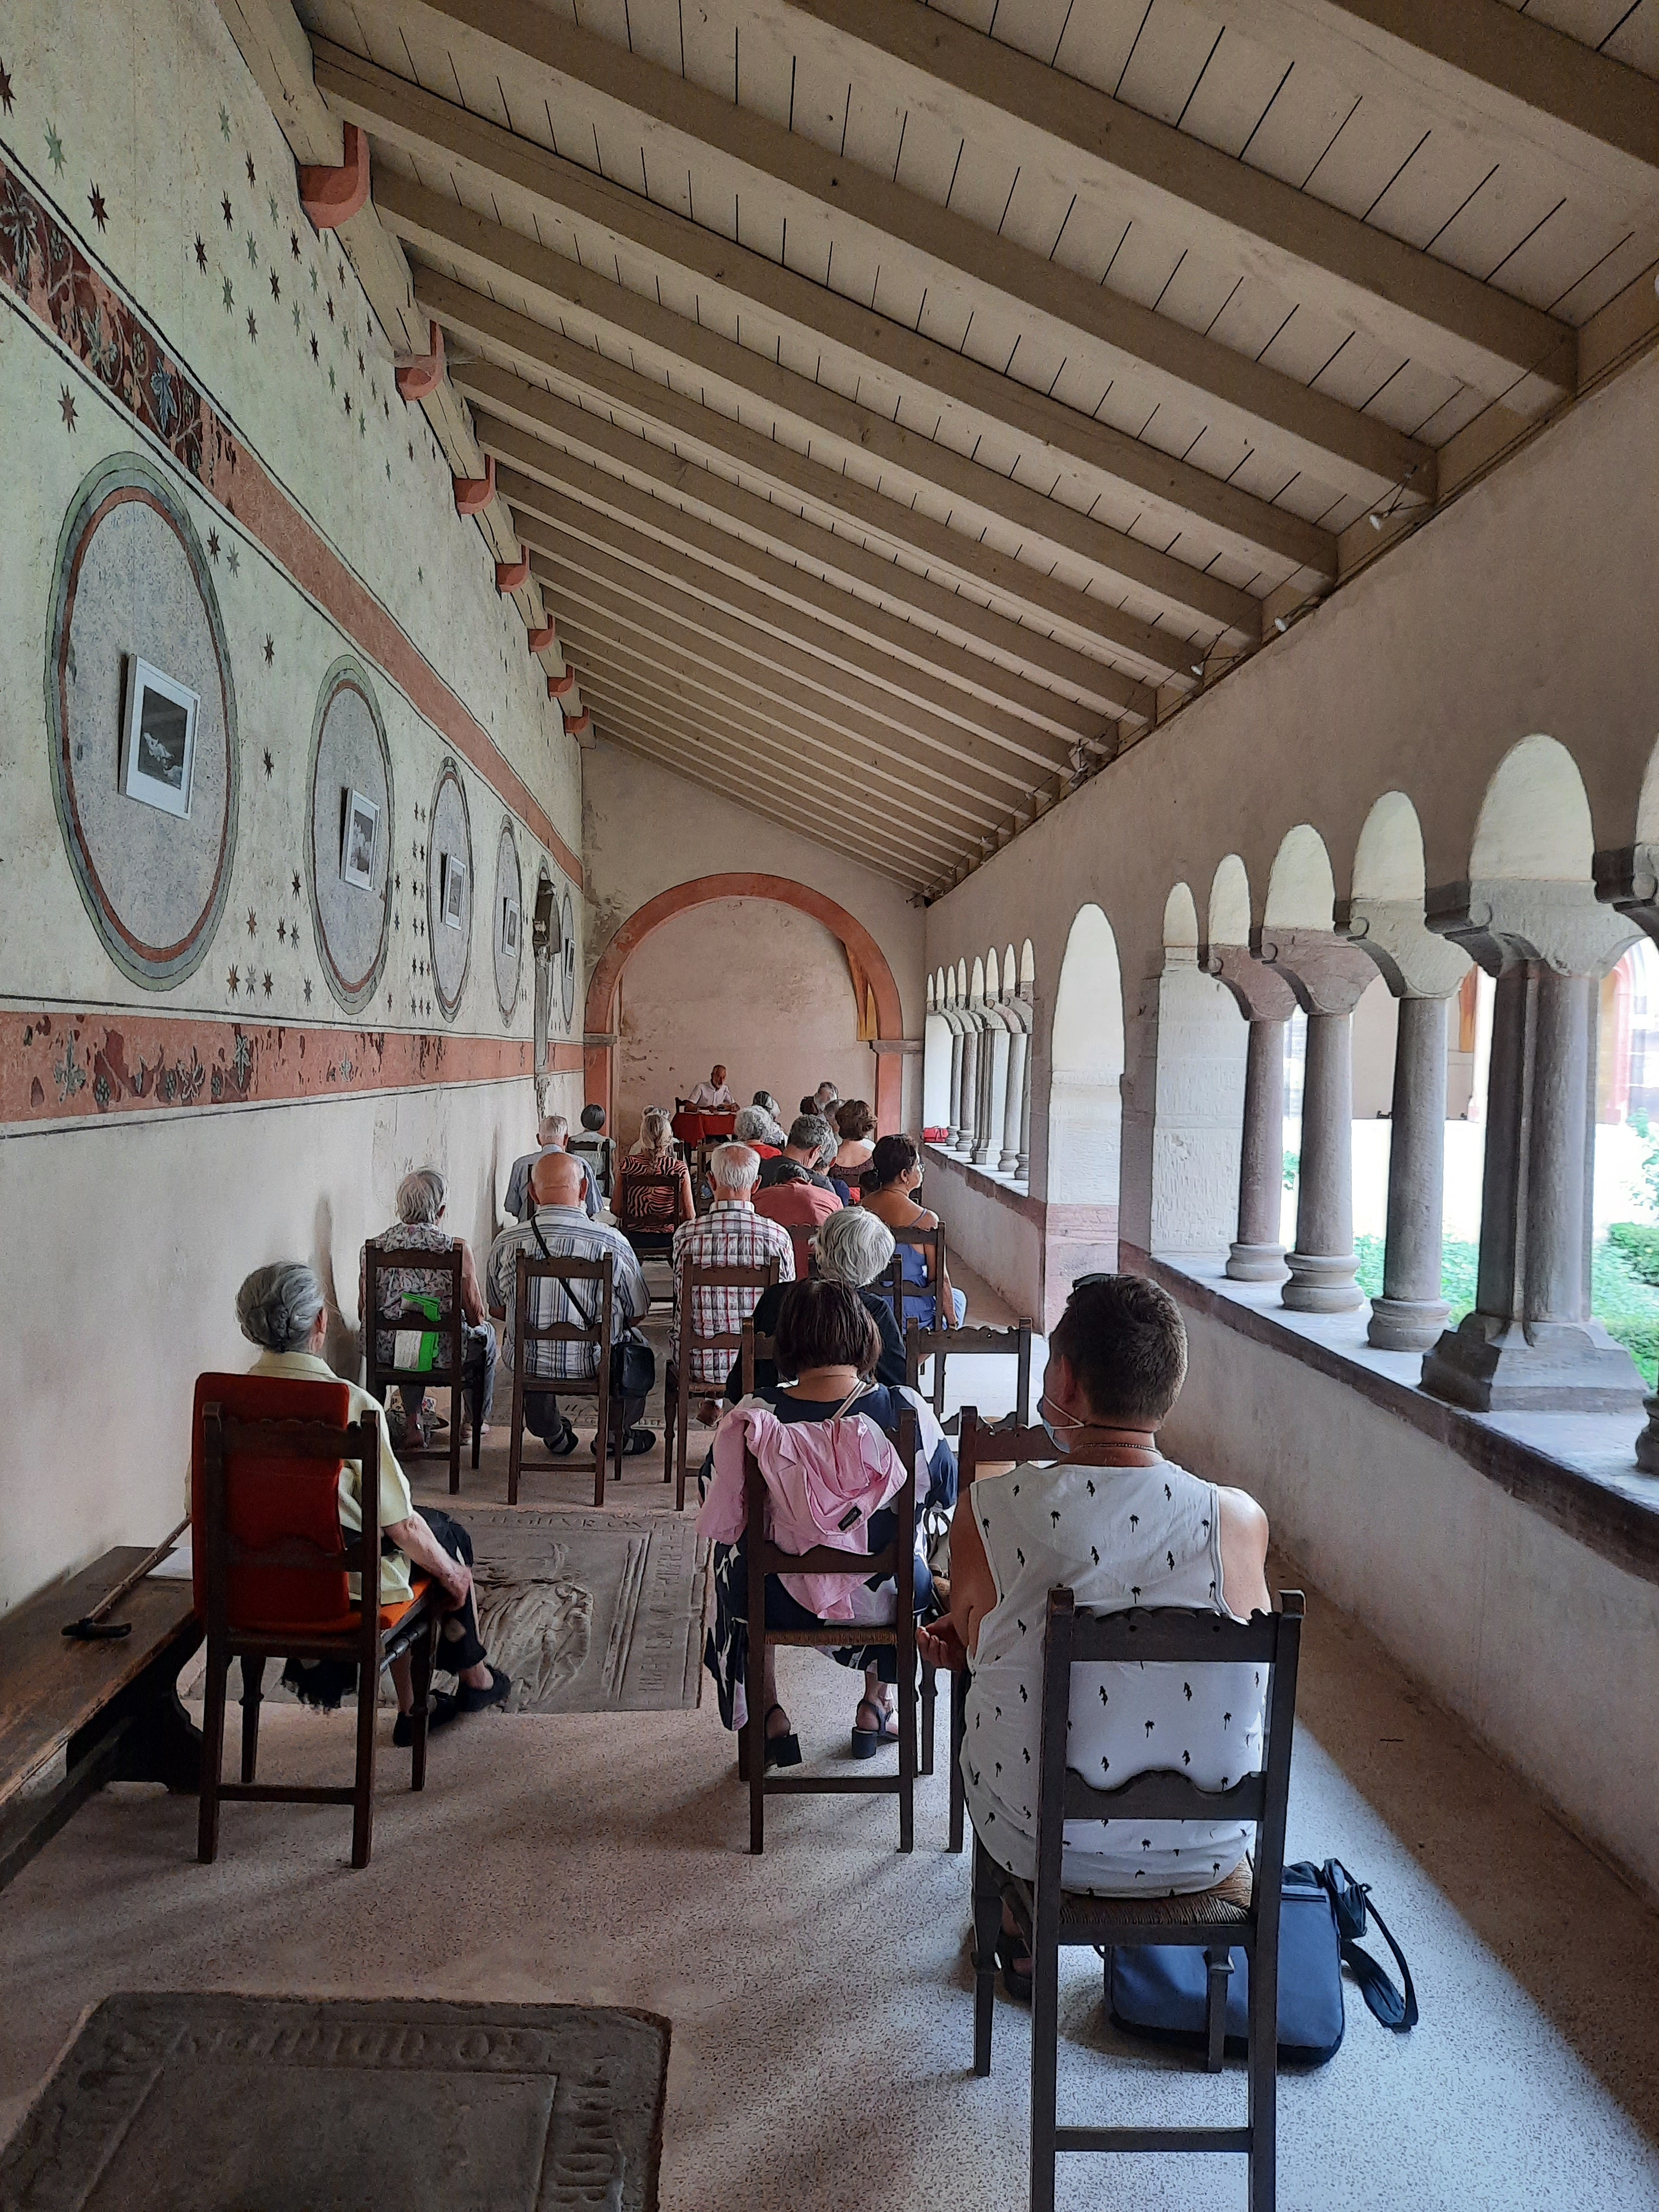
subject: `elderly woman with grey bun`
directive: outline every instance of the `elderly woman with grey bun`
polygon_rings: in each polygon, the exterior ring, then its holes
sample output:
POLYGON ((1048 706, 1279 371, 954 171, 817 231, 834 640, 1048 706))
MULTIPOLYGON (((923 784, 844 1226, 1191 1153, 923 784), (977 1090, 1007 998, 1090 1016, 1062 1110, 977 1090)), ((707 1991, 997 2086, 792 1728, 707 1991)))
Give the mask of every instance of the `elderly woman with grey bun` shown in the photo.
MULTIPOLYGON (((854 1291, 878 1330, 881 1353, 873 1373, 877 1382, 896 1389, 905 1385, 906 1355, 889 1299, 872 1285, 884 1278, 896 1249, 891 1231, 878 1218, 850 1206, 829 1216, 817 1229, 811 1248, 816 1277, 854 1291)), ((753 1316, 757 1337, 773 1337, 787 1283, 764 1290, 753 1316)), ((772 1387, 779 1379, 773 1362, 757 1360, 754 1387, 758 1390, 772 1387)), ((740 1355, 728 1374, 726 1395, 734 1405, 743 1395, 740 1355)))
MULTIPOLYGON (((372 1241, 383 1251, 447 1255, 458 1246, 462 1255, 463 1374, 468 1406, 477 1397, 481 1437, 488 1435, 497 1360, 497 1339, 487 1316, 473 1255, 465 1240, 452 1237, 440 1225, 447 1208, 447 1182, 438 1169, 422 1166, 404 1176, 396 1193, 397 1220, 372 1241)), ((404 1300, 426 1297, 438 1300, 443 1327, 449 1323, 450 1274, 415 1266, 381 1272, 377 1354, 383 1366, 394 1364, 394 1331, 403 1319, 404 1300)), ((398 1399, 391 1410, 392 1440, 408 1449, 429 1445, 437 1419, 420 1385, 398 1385, 398 1399)), ((359 1310, 366 1330, 371 1321, 366 1311, 367 1243, 360 1261, 359 1310)))
MULTIPOLYGON (((437 1665, 459 1678, 456 1692, 434 1694, 428 1721, 430 1727, 501 1704, 512 1688, 510 1678, 489 1663, 478 1629, 472 1581, 471 1539, 462 1523, 434 1507, 415 1510, 405 1477, 387 1442, 380 1455, 379 1516, 382 1536, 380 1602, 400 1603, 411 1595, 410 1566, 418 1567, 437 1583, 443 1617, 437 1665)), ((301 1381, 338 1382, 323 1354, 328 1316, 322 1286, 312 1268, 288 1261, 261 1267, 243 1281, 235 1307, 242 1334, 260 1350, 253 1373, 301 1381)), ((303 1701, 331 1710, 356 1682, 356 1669, 334 1662, 303 1662, 289 1659, 282 1679, 303 1701)), ((359 1462, 343 1462, 339 1480, 339 1521, 347 1532, 362 1530, 362 1472, 359 1462)), ((393 1741, 401 1747, 412 1742, 412 1684, 407 1656, 392 1668, 398 1707, 393 1741)), ((368 1393, 348 1382, 350 1420, 384 1411, 368 1393)))

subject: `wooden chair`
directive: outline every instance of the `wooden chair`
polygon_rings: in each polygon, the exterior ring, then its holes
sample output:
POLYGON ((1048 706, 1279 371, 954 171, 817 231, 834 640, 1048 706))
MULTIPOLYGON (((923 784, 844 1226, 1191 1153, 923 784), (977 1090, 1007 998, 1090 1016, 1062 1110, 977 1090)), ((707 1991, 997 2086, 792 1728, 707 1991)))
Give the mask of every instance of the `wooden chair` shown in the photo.
POLYGON ((370 1857, 380 1674, 405 1652, 412 1658, 415 1707, 410 1788, 424 1788, 428 1702, 438 1618, 427 1582, 416 1581, 411 1601, 386 1607, 352 1599, 346 1576, 358 1573, 378 1595, 381 1550, 379 1491, 382 1420, 372 1413, 352 1424, 346 1384, 210 1372, 198 1378, 193 1421, 192 1503, 196 1602, 207 1624, 198 1855, 207 1864, 216 1856, 222 1800, 351 1804, 354 1808, 352 1866, 364 1868, 370 1857), (356 1775, 351 1788, 257 1784, 258 1714, 265 1662, 273 1656, 356 1662, 358 1671, 356 1775), (221 1780, 228 1672, 232 1657, 240 1660, 243 1682, 240 1782, 221 1780), (339 1474, 345 1460, 361 1465, 362 1534, 348 1536, 339 1520, 339 1474))
MULTIPOLYGON (((452 1496, 460 1491, 460 1432, 464 1389, 465 1319, 462 1304, 463 1259, 458 1244, 447 1253, 429 1254, 386 1248, 372 1238, 365 1246, 363 1322, 368 1393, 384 1405, 387 1389, 396 1385, 449 1390, 448 1487, 452 1496), (415 1271, 450 1278, 447 1296, 448 1319, 435 1325, 435 1333, 449 1345, 447 1364, 429 1370, 402 1370, 378 1359, 380 1336, 397 1333, 398 1323, 382 1321, 379 1280, 383 1273, 415 1271)), ((471 1462, 474 1472, 479 1468, 482 1417, 482 1382, 473 1393, 471 1462)), ((420 1445, 416 1425, 414 1443, 404 1443, 404 1458, 437 1456, 436 1451, 420 1445)), ((429 1332, 434 1327, 422 1318, 420 1326, 429 1332)))
POLYGON ((900 1852, 913 1850, 917 1713, 915 1601, 916 1422, 908 1410, 893 1442, 906 1470, 904 1485, 890 1503, 896 1519, 894 1540, 877 1553, 852 1553, 821 1545, 799 1555, 782 1552, 765 1538, 769 1492, 753 1452, 744 1449, 748 1646, 745 1691, 748 1717, 739 1741, 739 1772, 750 1791, 750 1854, 764 1852, 764 1800, 769 1794, 888 1794, 899 1797, 900 1852), (892 1645, 897 1656, 898 1773, 866 1776, 767 1774, 764 1758, 765 1653, 769 1644, 832 1650, 847 1646, 892 1645), (896 1585, 895 1622, 886 1627, 844 1623, 793 1630, 769 1629, 765 1620, 765 1579, 777 1573, 808 1573, 864 1577, 891 1574, 896 1585))
MULTIPOLYGON (((674 1231, 679 1224, 678 1212, 681 1180, 679 1172, 626 1177, 630 1191, 663 1193, 665 1212, 672 1218, 667 1230, 635 1229, 618 1220, 624 1236, 638 1259, 672 1259, 674 1231)), ((617 1179, 618 1198, 623 1179, 619 1170, 617 1179)))
POLYGON ((679 1317, 678 1361, 670 1360, 665 1376, 664 1482, 674 1479, 678 1449, 677 1511, 684 1510, 687 1477, 688 1430, 692 1395, 718 1395, 724 1384, 725 1374, 705 1385, 694 1381, 692 1372, 696 1353, 724 1352, 728 1357, 741 1349, 742 1334, 728 1331, 698 1333, 695 1326, 695 1298, 699 1291, 728 1289, 754 1291, 750 1311, 763 1291, 779 1280, 780 1261, 775 1257, 763 1263, 749 1266, 704 1266, 689 1259, 681 1261, 676 1291, 676 1309, 679 1317))
POLYGON ((775 1363, 775 1338, 757 1335, 751 1315, 744 1322, 741 1340, 741 1381, 743 1395, 746 1397, 753 1394, 756 1385, 755 1379, 757 1362, 775 1363))
POLYGON ((1249 2212, 1274 2212, 1279 1926, 1303 1595, 1284 1592, 1281 1610, 1238 1623, 1216 1613, 1177 1609, 1079 1615, 1068 1587, 1050 1590, 1045 1628, 1036 1884, 1012 1882, 975 1836, 973 1876, 975 1983, 975 2072, 990 2073, 997 1935, 1006 1900, 1029 1932, 1033 1969, 1030 2186, 1032 2212, 1053 2212, 1059 2152, 1237 2152, 1248 2156, 1249 2212), (1247 2120, 1243 2127, 1059 2127, 1056 2118, 1059 1948, 1121 1947, 1201 1945, 1208 1963, 1207 2036, 1210 2071, 1220 2069, 1231 1949, 1243 1949, 1249 1962, 1247 2120), (1181 1771, 1149 1771, 1110 1791, 1093 1789, 1066 1764, 1073 1666, 1100 1663, 1249 1664, 1269 1673, 1262 1770, 1218 1792, 1204 1790, 1181 1771), (1255 1824, 1254 1879, 1231 1878, 1214 1891, 1167 1899, 1097 1897, 1061 1890, 1063 1832, 1066 1820, 1216 1820, 1219 1818, 1255 1824))
POLYGON ((945 1361, 949 1355, 1011 1357, 1017 1360, 1015 1425, 1023 1429, 1030 1424, 1032 1322, 1027 1317, 1012 1328, 1001 1328, 983 1326, 923 1331, 915 1321, 907 1322, 904 1332, 907 1384, 919 1390, 921 1365, 930 1358, 933 1361, 931 1401, 936 1418, 944 1425, 945 1361))
POLYGON ((932 1230, 892 1230, 895 1245, 920 1248, 926 1256, 928 1273, 927 1283, 920 1285, 906 1279, 902 1274, 900 1253, 896 1249, 888 1273, 889 1295, 901 1340, 907 1334, 908 1308, 933 1298, 937 1316, 946 1310, 939 1303, 942 1295, 940 1285, 946 1270, 945 1233, 942 1224, 932 1230))
MULTIPOLYGON (((569 1463, 564 1460, 526 1461, 524 1456, 524 1401, 528 1391, 550 1393, 562 1400, 592 1396, 597 1406, 593 1455, 595 1508, 604 1506, 607 1446, 611 1440, 611 1371, 613 1336, 614 1257, 610 1252, 592 1261, 571 1257, 532 1258, 520 1252, 517 1261, 514 1334, 514 1357, 507 1503, 516 1506, 522 1471, 556 1471, 569 1463), (591 1284, 595 1309, 592 1320, 585 1326, 574 1320, 538 1325, 529 1321, 530 1284, 544 1279, 562 1282, 565 1305, 574 1314, 584 1310, 571 1292, 572 1284, 591 1284), (541 1342, 592 1346, 597 1358, 589 1377, 540 1377, 528 1373, 528 1347, 541 1342)), ((625 1422, 617 1422, 614 1443, 616 1480, 620 1482, 625 1422)))

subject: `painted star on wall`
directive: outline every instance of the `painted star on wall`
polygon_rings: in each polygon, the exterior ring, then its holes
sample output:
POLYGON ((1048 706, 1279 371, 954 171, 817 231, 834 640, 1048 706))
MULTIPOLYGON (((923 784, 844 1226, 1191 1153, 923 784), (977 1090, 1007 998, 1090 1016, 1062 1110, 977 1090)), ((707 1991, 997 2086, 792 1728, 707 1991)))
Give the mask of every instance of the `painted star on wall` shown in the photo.
MULTIPOLYGON (((263 766, 265 775, 269 777, 272 775, 274 769, 273 756, 267 747, 263 753, 263 766)), ((279 921, 279 936, 281 933, 283 926, 279 921)))
POLYGON ((248 336, 251 342, 257 342, 257 323, 252 309, 247 310, 246 321, 248 336))
POLYGON ((100 188, 94 179, 88 196, 88 204, 95 225, 101 234, 107 227, 107 205, 100 188))
POLYGON ((222 137, 228 142, 231 134, 231 124, 228 108, 222 102, 218 111, 218 118, 222 137))
POLYGON ((271 996, 273 987, 273 978, 270 971, 264 971, 263 977, 263 984, 264 994, 267 997, 271 996))
POLYGON ((234 289, 230 277, 227 276, 222 279, 222 294, 223 308, 228 313, 234 309, 234 289))
POLYGON ((210 530, 208 542, 210 557, 216 563, 219 557, 221 548, 221 542, 216 530, 210 530))
POLYGON ((221 209, 225 225, 228 229, 234 228, 234 213, 231 202, 228 193, 222 195, 221 209))
POLYGON ((73 434, 77 428, 76 399, 67 385, 62 388, 59 403, 63 420, 67 431, 73 434))
POLYGON ((296 301, 292 304, 291 310, 292 321, 295 334, 299 334, 301 320, 300 304, 296 301))
POLYGON ((270 220, 274 222, 278 222, 278 211, 276 201, 274 193, 268 195, 268 204, 270 220))
POLYGON ((247 181, 251 187, 255 182, 256 179, 255 166, 251 154, 244 156, 247 181))
POLYGON ((319 358, 318 339, 313 332, 309 338, 309 348, 312 359, 315 364, 319 358))
POLYGON ((313 994, 313 985, 311 978, 306 977, 303 983, 303 992, 305 1001, 309 1004, 313 994))
POLYGON ((12 112, 14 99, 12 79, 2 62, 0 64, 0 107, 9 115, 12 112))
POLYGON ((194 252, 198 271, 205 273, 207 267, 207 252, 204 239, 198 232, 194 242, 194 252))
POLYGON ((271 635, 268 634, 264 641, 264 656, 267 666, 272 665, 274 659, 274 640, 271 635))
POLYGON ((331 295, 327 295, 325 303, 329 319, 331 322, 335 320, 335 309, 331 295))
POLYGON ((319 275, 317 270, 313 264, 309 272, 311 289, 314 295, 319 289, 319 275))
POLYGON ((62 176, 65 165, 65 155, 63 142, 53 123, 48 121, 46 131, 46 143, 48 157, 57 175, 62 176))
POLYGON ((270 286, 273 301, 281 302, 280 281, 276 272, 274 269, 270 271, 270 286))
POLYGON ((257 265, 258 257, 257 242, 251 230, 246 234, 246 243, 250 265, 257 265))
POLYGON ((240 564, 240 549, 233 543, 227 548, 227 562, 230 574, 234 576, 239 573, 240 564))
POLYGON ((235 994, 240 988, 240 975, 238 968, 234 966, 229 969, 227 980, 228 988, 232 994, 235 994))
POLYGON ((349 392, 343 395, 343 403, 344 411, 349 419, 351 414, 352 409, 351 397, 349 392))
POLYGON ((249 935, 257 934, 257 912, 253 909, 250 909, 247 915, 246 925, 249 935))
POLYGON ((290 229, 290 246, 291 257, 297 261, 301 258, 301 246, 297 231, 290 229))
POLYGON ((257 979, 253 971, 249 971, 246 980, 246 991, 248 995, 254 995, 257 988, 257 979))
MULTIPOLYGON (((279 943, 286 942, 288 934, 286 919, 279 917, 278 928, 279 943)), ((270 757, 268 752, 265 758, 269 761, 270 757)))
POLYGON ((328 371, 330 389, 331 392, 336 389, 336 374, 331 365, 328 371))

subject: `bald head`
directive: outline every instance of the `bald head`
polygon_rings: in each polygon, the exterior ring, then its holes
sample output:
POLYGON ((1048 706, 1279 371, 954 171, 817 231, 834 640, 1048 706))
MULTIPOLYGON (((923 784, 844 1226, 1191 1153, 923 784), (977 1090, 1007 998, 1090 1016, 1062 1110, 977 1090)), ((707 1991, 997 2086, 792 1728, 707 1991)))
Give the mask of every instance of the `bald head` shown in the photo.
POLYGON ((545 1152, 536 1159, 530 1174, 530 1186, 538 1204, 561 1206, 575 1206, 582 1204, 584 1180, 580 1163, 566 1151, 545 1152))

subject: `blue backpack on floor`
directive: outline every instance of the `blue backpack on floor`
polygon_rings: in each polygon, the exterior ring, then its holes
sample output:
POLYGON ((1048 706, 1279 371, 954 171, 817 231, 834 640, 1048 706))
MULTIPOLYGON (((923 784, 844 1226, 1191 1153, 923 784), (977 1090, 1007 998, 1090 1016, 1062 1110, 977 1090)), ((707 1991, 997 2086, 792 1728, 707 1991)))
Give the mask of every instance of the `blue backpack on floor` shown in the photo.
MULTIPOLYGON (((1395 2033, 1408 2033, 1419 2018, 1413 1981, 1406 1959, 1373 1905, 1369 1913, 1400 1966, 1404 1995, 1358 1940, 1367 1932, 1369 1887, 1356 1881, 1339 1860, 1327 1859, 1322 1867, 1309 1862, 1287 1865, 1284 1871, 1279 1950, 1278 2054, 1280 2063, 1315 2067, 1328 2063, 1340 2045, 1346 2025, 1341 1966, 1346 1964, 1372 2015, 1395 2033)), ((1205 2047, 1207 1966, 1201 1946, 1113 1948, 1104 1953, 1107 2009, 1113 2026, 1126 2033, 1201 2050, 1205 2047)), ((1247 2048, 1248 1959, 1242 1948, 1232 1949, 1225 2017, 1226 2050, 1241 2057, 1247 2048)))

